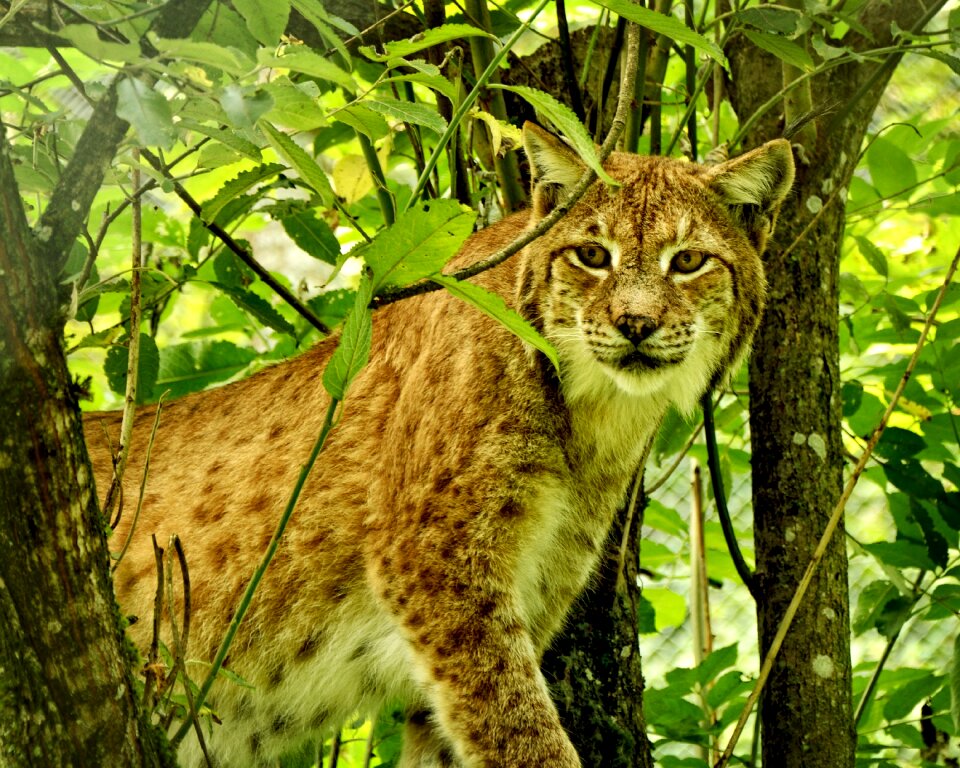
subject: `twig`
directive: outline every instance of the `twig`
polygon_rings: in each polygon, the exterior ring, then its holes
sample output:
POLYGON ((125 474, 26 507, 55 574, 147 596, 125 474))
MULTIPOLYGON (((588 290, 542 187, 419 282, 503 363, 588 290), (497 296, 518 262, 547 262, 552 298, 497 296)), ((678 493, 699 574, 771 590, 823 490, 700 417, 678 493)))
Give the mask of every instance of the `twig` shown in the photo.
POLYGON ((159 647, 160 624, 163 608, 163 553, 157 543, 155 534, 151 534, 151 538, 154 550, 157 579, 157 589, 155 593, 151 642, 144 670, 145 676, 145 682, 142 703, 143 710, 148 713, 152 712, 154 705, 154 690, 155 684, 159 691, 159 686, 156 682, 158 677, 157 670, 159 647))
POLYGON ((230 234, 214 221, 206 222, 202 213, 202 207, 178 181, 170 175, 160 158, 145 148, 142 153, 152 167, 173 183, 174 191, 208 230, 231 250, 242 261, 255 272, 257 276, 315 328, 325 335, 330 334, 330 328, 324 323, 304 304, 291 292, 271 275, 269 271, 257 262, 249 251, 241 246, 230 234))
MULTIPOLYGON (((108 519, 112 516, 113 506, 120 488, 128 457, 132 438, 136 406, 140 351, 140 331, 142 315, 141 297, 142 227, 142 210, 141 199, 138 195, 132 202, 132 246, 130 288, 129 294, 130 304, 127 372, 126 376, 125 397, 118 450, 113 464, 114 470, 112 481, 104 502, 103 513, 108 519)), ((140 187, 139 150, 134 147, 133 153, 132 185, 135 191, 140 187)))
MULTIPOLYGON (((595 170, 587 169, 567 198, 533 228, 525 232, 511 243, 487 259, 448 275, 458 281, 470 278, 498 265, 552 228, 579 200, 596 180, 597 176, 595 170)), ((628 42, 617 108, 610 130, 598 153, 599 163, 603 163, 613 150, 625 126, 635 83, 638 60, 639 42, 639 28, 631 23, 628 27, 628 42)), ((371 302, 371 308, 376 309, 407 298, 441 289, 441 285, 428 280, 375 296, 371 302)))
POLYGON ((948 269, 946 276, 936 297, 911 357, 896 390, 845 486, 842 494, 834 509, 813 555, 790 603, 786 610, 765 658, 756 683, 743 709, 725 750, 714 768, 723 768, 728 764, 735 746, 768 678, 787 633, 844 512, 845 507, 911 376, 934 320, 960 262, 959 248, 948 269))

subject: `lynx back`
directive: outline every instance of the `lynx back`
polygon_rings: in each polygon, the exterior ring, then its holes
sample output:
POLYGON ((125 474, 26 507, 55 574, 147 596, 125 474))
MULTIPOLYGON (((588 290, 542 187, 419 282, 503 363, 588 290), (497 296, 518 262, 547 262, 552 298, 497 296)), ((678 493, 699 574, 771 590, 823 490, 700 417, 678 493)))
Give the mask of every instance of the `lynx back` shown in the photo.
MULTIPOLYGON (((595 184, 560 223, 512 259, 474 279, 499 294, 556 346, 560 370, 491 319, 439 292, 389 306, 375 313, 371 359, 349 392, 341 420, 306 485, 298 508, 231 651, 227 665, 254 687, 218 682, 209 701, 221 721, 207 738, 210 754, 222 766, 268 765, 302 739, 390 701, 402 700, 409 715, 402 766, 573 768, 581 763, 560 724, 539 668, 540 657, 595 568, 608 529, 648 443, 669 407, 690 411, 708 388, 722 382, 745 356, 765 302, 761 252, 794 175, 790 146, 781 140, 711 169, 675 160, 614 154, 606 166, 620 186, 595 184)), ((282 511, 329 403, 320 376, 337 340, 329 338, 302 356, 234 384, 174 402, 165 408, 152 455, 141 519, 115 581, 124 610, 141 618, 131 629, 139 646, 148 645, 156 578, 150 534, 181 536, 193 578, 190 659, 210 660, 282 511)), ((585 171, 581 159, 558 138, 528 123, 523 138, 534 178, 532 209, 473 235, 450 268, 478 261, 509 242, 553 209, 585 171)), ((112 461, 100 422, 115 436, 118 417, 96 413, 88 418, 88 442, 101 491, 109 485, 112 461)), ((135 434, 126 498, 136 498, 153 413, 142 413, 135 434)), ((183 766, 202 765, 199 748, 189 740, 180 750, 183 766)))

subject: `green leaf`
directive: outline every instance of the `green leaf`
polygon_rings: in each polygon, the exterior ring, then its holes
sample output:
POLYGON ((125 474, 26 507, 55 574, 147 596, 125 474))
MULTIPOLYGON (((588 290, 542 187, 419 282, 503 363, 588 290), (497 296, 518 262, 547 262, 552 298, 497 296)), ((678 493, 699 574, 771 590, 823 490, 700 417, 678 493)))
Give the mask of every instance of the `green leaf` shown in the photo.
POLYGON ((451 294, 473 306, 503 325, 523 341, 530 344, 547 356, 555 368, 559 370, 559 362, 554 347, 544 338, 520 315, 506 305, 502 297, 468 281, 457 281, 444 275, 434 275, 430 279, 444 286, 451 294))
POLYGON ((297 171, 303 181, 311 187, 321 198, 326 206, 332 205, 335 197, 326 175, 314 159, 288 136, 275 128, 269 122, 261 121, 260 126, 269 142, 281 157, 285 159, 293 169, 297 171))
POLYGON ((947 65, 956 75, 960 75, 960 58, 948 54, 937 50, 927 50, 919 47, 915 52, 927 57, 941 62, 947 65))
POLYGON ((283 55, 277 56, 265 49, 261 49, 258 53, 258 62, 265 67, 283 68, 327 81, 343 88, 352 94, 357 92, 357 84, 351 75, 324 57, 309 50, 296 46, 289 46, 284 49, 283 55))
POLYGON ((665 35, 678 43, 688 44, 702 51, 728 69, 726 57, 716 44, 688 27, 676 18, 650 10, 628 0, 597 0, 598 4, 603 6, 623 17, 657 33, 665 35))
MULTIPOLYGON (((159 350, 153 337, 141 332, 138 362, 136 403, 148 402, 155 390, 158 374, 160 359, 159 350)), ((111 390, 120 395, 125 394, 129 350, 127 344, 110 347, 105 358, 104 369, 111 390)))
POLYGON ((874 556, 883 563, 899 568, 919 568, 925 570, 932 570, 936 567, 929 557, 926 546, 902 540, 894 542, 876 542, 863 545, 865 550, 874 556))
POLYGON ((337 326, 346 316, 355 303, 355 291, 343 289, 338 289, 325 292, 308 300, 307 305, 321 321, 331 328, 337 326))
POLYGON ((842 408, 844 417, 848 417, 854 414, 859 409, 863 396, 864 389, 862 384, 858 381, 854 380, 843 383, 841 391, 842 408))
POLYGON ((161 358, 159 372, 155 390, 158 395, 168 390, 172 399, 204 389, 211 384, 228 379, 244 370, 256 356, 253 350, 238 347, 234 344, 223 340, 210 342, 192 342, 164 348, 161 358))
POLYGON ((371 141, 375 141, 389 134, 390 128, 385 119, 379 114, 361 104, 347 105, 331 115, 332 119, 339 121, 351 127, 358 132, 368 137, 371 141))
POLYGON ((360 53, 373 61, 384 62, 390 59, 406 57, 414 53, 450 40, 468 37, 482 36, 494 39, 492 35, 477 27, 466 24, 445 24, 416 35, 407 40, 394 41, 383 44, 384 52, 379 54, 372 46, 359 46, 360 53))
POLYGON ((128 62, 134 62, 142 58, 140 47, 135 43, 120 43, 103 40, 95 26, 88 24, 68 24, 57 30, 57 36, 67 39, 80 51, 93 59, 101 61, 128 62))
MULTIPOLYGON (((352 61, 349 52, 340 37, 335 33, 331 27, 333 20, 324 7, 321 0, 292 0, 292 5, 308 22, 314 26, 326 42, 336 49, 345 63, 350 66, 352 61)), ((359 32, 349 24, 353 31, 347 31, 347 35, 354 35, 359 32)), ((337 20, 343 23, 341 19, 337 20)))
POLYGON ((296 332, 294 328, 268 301, 260 296, 242 288, 215 282, 212 284, 230 297, 238 307, 248 312, 265 325, 288 335, 295 336, 296 332))
POLYGON ((931 672, 924 676, 910 681, 900 686, 889 695, 883 711, 884 717, 891 722, 907 718, 917 705, 937 692, 943 686, 944 678, 931 672))
POLYGON ((944 490, 941 482, 930 475, 919 461, 908 460, 901 462, 889 462, 883 465, 884 473, 891 484, 911 497, 925 499, 935 499, 943 495, 944 490))
POLYGON ((336 265, 341 255, 341 250, 339 242, 327 223, 317 215, 315 209, 304 206, 290 206, 279 219, 284 229, 298 247, 311 256, 331 265, 336 265))
POLYGON ((256 91, 249 94, 239 85, 232 83, 225 87, 219 97, 219 103, 234 127, 244 129, 252 129, 261 116, 270 110, 274 104, 272 96, 264 91, 256 91))
POLYGON ((924 503, 915 498, 911 497, 910 502, 911 513, 922 531, 930 558, 938 567, 946 568, 949 558, 949 544, 941 532, 937 530, 930 510, 928 510, 924 503))
POLYGON ((423 126, 438 134, 442 134, 447 129, 447 124, 443 117, 431 106, 402 100, 379 97, 365 100, 363 105, 374 111, 399 121, 423 126))
POLYGON ((176 132, 173 125, 172 114, 168 100, 159 93, 138 79, 124 78, 117 86, 118 103, 117 108, 117 115, 131 124, 142 146, 156 146, 170 150, 176 139, 176 132))
POLYGON ((373 270, 373 283, 375 292, 386 286, 403 286, 438 272, 457 251, 472 231, 476 213, 453 200, 443 199, 425 202, 401 214, 394 225, 380 232, 369 245, 358 251, 373 270))
POLYGON ((233 5, 243 18, 250 33, 263 45, 269 47, 276 46, 285 31, 290 11, 290 0, 234 0, 233 5))
POLYGON ((228 250, 224 250, 213 259, 214 272, 220 284, 232 288, 245 288, 255 282, 257 275, 235 254, 228 250))
MULTIPOLYGON (((800 11, 790 8, 761 6, 734 12, 734 16, 742 23, 752 26, 761 31, 791 36, 804 26, 806 20, 800 11)), ((808 21, 805 26, 810 26, 808 21)))
POLYGON ((242 137, 235 131, 223 126, 209 126, 192 119, 181 117, 179 124, 181 128, 196 132, 209 137, 252 160, 259 163, 261 159, 261 154, 259 148, 249 140, 242 137))
POLYGON ((242 52, 235 48, 210 42, 199 41, 182 38, 169 39, 165 38, 153 38, 153 43, 157 50, 166 57, 194 62, 224 71, 233 75, 242 75, 249 71, 253 65, 242 52))
POLYGON ((801 46, 781 36, 750 29, 743 29, 743 34, 756 46, 772 54, 781 60, 799 69, 810 71, 814 69, 814 64, 808 52, 801 46))
POLYGON ((724 670, 735 665, 738 658, 738 645, 734 644, 713 650, 696 668, 696 680, 703 687, 707 687, 724 670))
POLYGON ((955 637, 950 667, 950 711, 955 730, 960 731, 960 633, 955 637))
POLYGON ((866 154, 867 164, 873 184, 884 198, 890 198, 915 185, 917 181, 916 165, 902 148, 885 137, 882 136, 873 141, 866 154))
POLYGON ((854 238, 858 245, 860 252, 875 271, 885 278, 888 277, 888 266, 885 254, 876 246, 866 238, 858 236, 854 238))
POLYGON ((319 106, 320 91, 316 83, 309 80, 295 84, 286 76, 276 78, 262 87, 273 99, 273 106, 264 116, 265 120, 282 124, 298 131, 312 131, 326 124, 326 111, 319 106))
POLYGON ((330 359, 323 373, 323 385, 334 399, 343 400, 353 380, 366 364, 369 358, 372 335, 372 313, 369 306, 373 293, 373 282, 372 277, 367 270, 362 277, 356 294, 353 308, 347 318, 337 347, 330 359))
POLYGON ((876 453, 885 458, 898 460, 911 458, 921 451, 926 447, 926 442, 921 436, 911 431, 896 427, 887 427, 876 446, 876 453))
POLYGON ((572 143, 578 154, 588 166, 594 170, 605 183, 615 186, 620 186, 600 165, 597 149, 589 133, 572 110, 547 93, 524 86, 491 85, 491 87, 497 87, 517 93, 534 107, 539 115, 546 119, 555 129, 563 133, 572 143))
POLYGON ((383 83, 400 82, 409 82, 423 85, 447 97, 450 101, 455 103, 457 101, 458 91, 457 87, 448 79, 440 75, 435 75, 419 72, 418 73, 408 74, 391 77, 384 80, 383 83))
POLYGON ((205 222, 213 222, 225 205, 262 181, 274 177, 283 170, 285 166, 275 163, 260 165, 254 168, 243 171, 223 185, 214 197, 202 204, 202 215, 205 222))
POLYGON ((891 582, 884 580, 877 580, 869 584, 862 590, 858 599, 857 608, 852 623, 852 628, 855 634, 859 635, 873 628, 880 628, 881 624, 885 626, 891 625, 884 623, 884 614, 889 603, 902 597, 898 588, 891 582))

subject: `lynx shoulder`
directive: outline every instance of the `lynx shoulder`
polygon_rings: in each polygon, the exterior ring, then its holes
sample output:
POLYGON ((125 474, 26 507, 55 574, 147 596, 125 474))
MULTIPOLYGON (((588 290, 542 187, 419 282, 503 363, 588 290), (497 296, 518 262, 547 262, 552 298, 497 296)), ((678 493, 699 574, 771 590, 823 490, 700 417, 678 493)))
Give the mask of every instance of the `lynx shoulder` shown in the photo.
MULTIPOLYGON (((328 731, 354 715, 400 699, 408 711, 402 766, 574 767, 581 763, 560 724, 539 669, 539 659, 592 574, 609 525, 644 451, 668 407, 689 411, 708 388, 721 382, 745 356, 765 302, 761 252, 794 175, 789 143, 776 140, 727 163, 709 168, 674 160, 614 154, 606 165, 619 187, 597 183, 555 227, 507 262, 475 278, 532 322, 559 352, 559 370, 497 323, 439 291, 376 311, 370 362, 353 384, 336 426, 232 648, 227 665, 254 687, 218 682, 209 701, 221 721, 208 737, 208 750, 220 766, 267 765, 306 736, 328 731)), ((162 543, 174 532, 183 540, 193 584, 189 659, 211 660, 283 510, 302 464, 319 432, 329 400, 320 377, 337 340, 329 338, 302 356, 231 385, 166 405, 152 452, 142 511, 131 545, 115 576, 124 612, 141 617, 131 630, 140 647, 148 645, 156 581, 151 533, 162 543)), ((496 251, 553 209, 584 172, 583 162, 564 142, 528 123, 523 138, 534 177, 531 209, 473 235, 452 266, 471 263, 496 251)), ((110 484, 109 439, 116 439, 118 417, 96 413, 87 419, 88 442, 101 492, 110 484)), ((136 500, 153 412, 138 417, 124 498, 136 500)), ((180 750, 183 766, 203 764, 191 736, 180 750)))

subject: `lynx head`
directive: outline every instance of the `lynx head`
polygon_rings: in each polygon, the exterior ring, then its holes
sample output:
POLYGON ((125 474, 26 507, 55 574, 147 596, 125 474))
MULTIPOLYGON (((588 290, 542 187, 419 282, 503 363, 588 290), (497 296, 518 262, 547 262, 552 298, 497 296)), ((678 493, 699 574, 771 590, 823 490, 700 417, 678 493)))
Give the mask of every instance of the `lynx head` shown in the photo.
MULTIPOLYGON (((523 310, 558 349, 565 397, 572 399, 626 394, 658 397, 689 412, 709 386, 718 384, 742 362, 761 316, 765 295, 765 283, 760 255, 773 228, 779 207, 791 187, 794 170, 789 142, 777 139, 733 160, 711 167, 671 159, 614 153, 604 167, 621 185, 615 188, 597 181, 564 218, 526 251, 519 301, 523 310)), ((531 226, 553 209, 581 177, 587 166, 569 145, 529 122, 522 134, 534 181, 531 226)))

